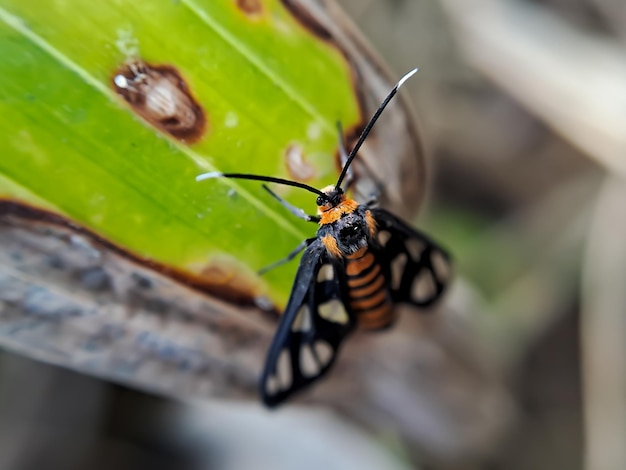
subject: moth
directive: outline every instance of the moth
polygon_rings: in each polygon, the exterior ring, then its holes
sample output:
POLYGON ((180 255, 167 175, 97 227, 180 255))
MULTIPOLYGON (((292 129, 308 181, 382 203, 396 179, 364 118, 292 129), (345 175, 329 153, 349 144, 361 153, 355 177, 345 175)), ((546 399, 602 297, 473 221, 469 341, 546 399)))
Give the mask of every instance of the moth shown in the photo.
POLYGON ((404 82, 415 73, 415 69, 405 75, 388 94, 366 126, 348 155, 343 144, 343 134, 338 124, 340 154, 344 164, 337 182, 320 190, 300 182, 275 177, 236 173, 209 172, 198 176, 197 180, 222 177, 254 180, 298 187, 316 194, 317 215, 310 215, 284 200, 264 184, 263 188, 295 216, 319 225, 316 236, 304 241, 284 259, 265 268, 262 273, 290 261, 304 250, 288 302, 268 352, 260 383, 260 394, 264 403, 271 408, 278 405, 325 375, 335 362, 342 342, 357 327, 370 330, 379 330, 390 326, 395 319, 395 304, 404 303, 423 308, 428 307, 440 298, 450 277, 450 255, 426 236, 412 228, 388 211, 374 206, 374 200, 364 204, 348 198, 341 184, 350 187, 349 168, 370 131, 382 112, 404 82))

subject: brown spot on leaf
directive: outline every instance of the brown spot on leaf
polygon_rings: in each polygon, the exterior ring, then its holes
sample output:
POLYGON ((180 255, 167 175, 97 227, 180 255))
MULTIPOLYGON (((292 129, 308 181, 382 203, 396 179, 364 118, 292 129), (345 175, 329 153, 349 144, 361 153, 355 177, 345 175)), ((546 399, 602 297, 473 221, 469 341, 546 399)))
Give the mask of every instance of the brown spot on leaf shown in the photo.
POLYGON ((256 274, 240 262, 235 258, 225 254, 221 254, 213 257, 208 262, 200 271, 200 277, 205 280, 216 286, 221 286, 228 290, 241 290, 251 294, 255 299, 261 292, 261 285, 256 274))
POLYGON ((306 161, 304 156, 302 147, 297 144, 290 144, 284 152, 287 169, 292 179, 300 181, 306 181, 315 177, 315 168, 306 161))
POLYGON ((205 112, 193 97, 186 82, 174 67, 167 65, 153 65, 140 61, 134 61, 126 64, 116 71, 112 79, 114 89, 131 107, 142 118, 160 130, 183 142, 193 143, 199 140, 205 132, 206 126, 205 112))
POLYGON ((262 16, 263 10, 263 6, 261 0, 235 0, 237 8, 244 13, 244 14, 252 19, 257 19, 262 16))

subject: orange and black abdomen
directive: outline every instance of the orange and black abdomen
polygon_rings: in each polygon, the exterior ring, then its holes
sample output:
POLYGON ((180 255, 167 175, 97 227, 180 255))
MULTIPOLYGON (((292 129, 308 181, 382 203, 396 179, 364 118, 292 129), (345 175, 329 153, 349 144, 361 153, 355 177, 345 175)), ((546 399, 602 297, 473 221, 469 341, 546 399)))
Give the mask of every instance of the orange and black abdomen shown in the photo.
POLYGON ((346 269, 349 294, 349 302, 352 309, 357 316, 360 327, 367 329, 379 329, 389 326, 394 320, 393 310, 381 267, 377 262, 373 254, 367 249, 360 253, 356 253, 351 257, 346 257, 346 269))

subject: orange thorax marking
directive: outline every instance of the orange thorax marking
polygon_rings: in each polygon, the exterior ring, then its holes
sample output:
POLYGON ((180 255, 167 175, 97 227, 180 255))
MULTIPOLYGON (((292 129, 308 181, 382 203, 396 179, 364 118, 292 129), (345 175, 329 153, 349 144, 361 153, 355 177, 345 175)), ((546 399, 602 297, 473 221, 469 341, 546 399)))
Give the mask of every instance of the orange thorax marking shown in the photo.
POLYGON ((322 237, 322 241, 326 248, 329 253, 333 256, 338 258, 342 256, 342 253, 338 246, 335 238, 331 235, 327 235, 322 237))
POLYGON ((340 219, 343 214, 348 214, 354 212, 357 208, 359 204, 355 201, 350 199, 346 199, 338 205, 327 210, 322 210, 318 209, 320 217, 320 225, 324 225, 331 224, 340 219))
POLYGON ((365 217, 368 228, 370 233, 370 237, 372 237, 372 238, 376 236, 377 229, 376 222, 374 218, 369 210, 367 210, 365 214, 365 217))

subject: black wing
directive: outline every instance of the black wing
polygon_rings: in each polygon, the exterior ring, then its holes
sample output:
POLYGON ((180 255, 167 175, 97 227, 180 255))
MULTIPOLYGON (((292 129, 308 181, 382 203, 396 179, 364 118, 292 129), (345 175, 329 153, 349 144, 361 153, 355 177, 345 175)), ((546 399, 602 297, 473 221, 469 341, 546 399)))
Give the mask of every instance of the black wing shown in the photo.
POLYGON ((374 248, 378 253, 378 259, 386 273, 392 298, 396 302, 405 302, 421 307, 429 306, 439 299, 451 277, 452 273, 450 255, 426 236, 420 233, 384 209, 370 209, 378 227, 377 240, 379 246, 374 248))
POLYGON ((345 276, 342 261, 330 257, 320 239, 315 239, 303 254, 288 304, 282 317, 268 353, 260 385, 260 392, 264 403, 268 406, 276 406, 295 392, 304 388, 326 373, 334 362, 341 342, 354 327, 356 323, 355 317, 344 301, 347 296, 345 276))

